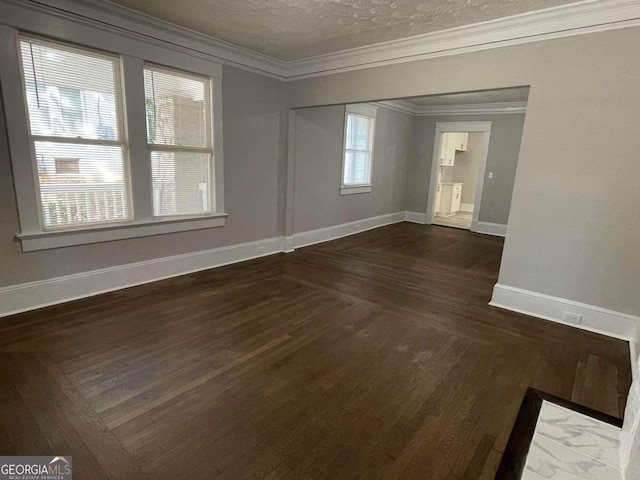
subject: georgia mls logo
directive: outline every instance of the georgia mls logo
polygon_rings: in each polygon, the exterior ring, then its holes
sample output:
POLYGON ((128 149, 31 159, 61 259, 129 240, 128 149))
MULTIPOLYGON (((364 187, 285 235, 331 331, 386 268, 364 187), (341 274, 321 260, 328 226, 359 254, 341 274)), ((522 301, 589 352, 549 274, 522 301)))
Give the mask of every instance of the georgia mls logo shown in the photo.
POLYGON ((5 456, 0 458, 0 480, 72 480, 72 456, 5 456))

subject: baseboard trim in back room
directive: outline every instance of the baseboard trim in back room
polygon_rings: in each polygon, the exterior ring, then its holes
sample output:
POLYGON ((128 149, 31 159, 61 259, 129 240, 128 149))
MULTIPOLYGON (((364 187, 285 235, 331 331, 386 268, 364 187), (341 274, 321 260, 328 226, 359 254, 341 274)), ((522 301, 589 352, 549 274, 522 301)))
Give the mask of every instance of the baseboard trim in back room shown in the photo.
POLYGON ((405 221, 408 212, 399 212, 372 217, 341 224, 313 230, 293 234, 293 244, 294 248, 298 248, 341 238, 384 226, 405 221))

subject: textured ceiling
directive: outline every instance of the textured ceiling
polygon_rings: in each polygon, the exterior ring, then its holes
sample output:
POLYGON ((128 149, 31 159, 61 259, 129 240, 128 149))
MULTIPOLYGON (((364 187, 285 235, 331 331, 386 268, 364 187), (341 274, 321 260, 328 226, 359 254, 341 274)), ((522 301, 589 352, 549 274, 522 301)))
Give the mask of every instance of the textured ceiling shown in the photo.
POLYGON ((575 2, 574 0, 327 0, 111 0, 116 3, 144 13, 283 60, 292 60, 457 27, 575 2))
POLYGON ((403 99, 417 106, 463 105, 472 104, 515 102, 525 101, 528 99, 529 87, 519 87, 519 88, 492 90, 454 94, 407 98, 403 99))

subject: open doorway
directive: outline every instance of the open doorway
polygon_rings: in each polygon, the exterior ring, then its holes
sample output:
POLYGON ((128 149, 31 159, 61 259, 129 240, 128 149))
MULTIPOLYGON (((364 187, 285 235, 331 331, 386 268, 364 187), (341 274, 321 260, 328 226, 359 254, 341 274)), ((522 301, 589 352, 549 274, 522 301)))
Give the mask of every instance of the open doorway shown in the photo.
POLYGON ((491 122, 450 122, 436 124, 436 135, 433 155, 431 181, 427 215, 434 224, 476 231, 479 215, 479 207, 482 195, 491 130, 491 122))
POLYGON ((528 96, 528 87, 513 87, 508 89, 455 93, 381 100, 351 105, 324 105, 301 108, 290 112, 287 181, 286 250, 405 220, 417 224, 443 224, 447 220, 465 220, 455 226, 484 234, 505 236, 528 96), (439 196, 439 208, 434 210, 438 186, 447 183, 460 185, 449 196, 449 207, 440 219, 435 218, 447 200, 439 196), (440 168, 440 153, 442 145, 453 141, 453 169, 440 168), (368 119, 367 128, 349 129, 350 116, 368 119), (468 159, 480 151, 479 161, 468 159), (354 182, 355 171, 363 176, 354 182), (451 196, 458 202, 451 209, 451 196), (459 171, 468 162, 469 168, 459 171))

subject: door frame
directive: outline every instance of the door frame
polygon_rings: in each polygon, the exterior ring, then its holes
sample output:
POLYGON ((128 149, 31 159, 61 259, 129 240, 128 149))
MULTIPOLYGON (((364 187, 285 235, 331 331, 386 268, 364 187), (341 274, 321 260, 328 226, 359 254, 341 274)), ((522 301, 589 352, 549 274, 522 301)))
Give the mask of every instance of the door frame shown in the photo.
POLYGON ((440 122, 436 123, 433 154, 432 159, 431 173, 428 188, 427 208, 426 215, 427 224, 432 224, 434 216, 433 210, 435 199, 439 162, 439 156, 443 133, 460 132, 467 132, 471 133, 482 132, 483 136, 482 154, 479 162, 478 170, 472 222, 470 230, 476 233, 478 229, 479 217, 484 181, 486 177, 486 170, 491 131, 493 121, 473 121, 471 122, 440 122))

